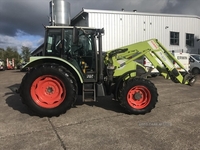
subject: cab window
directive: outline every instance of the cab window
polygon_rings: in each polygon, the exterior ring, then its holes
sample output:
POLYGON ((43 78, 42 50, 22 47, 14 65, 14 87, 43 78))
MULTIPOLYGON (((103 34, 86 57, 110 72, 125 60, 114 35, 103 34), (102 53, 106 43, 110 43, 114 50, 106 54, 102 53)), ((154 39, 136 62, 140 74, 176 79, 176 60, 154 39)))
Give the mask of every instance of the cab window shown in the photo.
POLYGON ((58 30, 54 29, 56 30, 51 30, 48 32, 46 46, 46 50, 45 52, 47 56, 60 56, 61 51, 62 47, 62 35, 61 30, 58 30))

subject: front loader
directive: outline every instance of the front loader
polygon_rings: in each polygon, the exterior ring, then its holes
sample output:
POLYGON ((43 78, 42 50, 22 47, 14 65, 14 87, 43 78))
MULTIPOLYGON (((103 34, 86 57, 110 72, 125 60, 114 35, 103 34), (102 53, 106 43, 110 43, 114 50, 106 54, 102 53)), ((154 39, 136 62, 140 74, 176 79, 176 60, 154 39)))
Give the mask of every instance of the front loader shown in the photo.
POLYGON ((155 106, 157 102, 158 96, 157 90, 153 83, 146 78, 151 73, 146 71, 145 67, 135 61, 135 60, 144 56, 148 58, 152 63, 166 79, 170 79, 176 83, 191 85, 195 82, 195 77, 191 75, 187 72, 183 75, 178 72, 174 67, 172 62, 175 61, 181 68, 185 69, 172 54, 167 51, 157 39, 153 39, 126 46, 113 50, 102 52, 102 37, 104 33, 104 29, 99 29, 84 27, 60 26, 46 26, 46 31, 43 56, 31 57, 29 63, 24 66, 30 68, 29 70, 23 78, 18 92, 19 92, 23 103, 25 104, 40 116, 58 116, 64 113, 75 104, 78 95, 82 95, 82 101, 97 101, 97 98, 108 95, 112 95, 127 112, 131 114, 144 114, 150 112, 155 106), (159 63, 161 60, 162 64, 159 63))

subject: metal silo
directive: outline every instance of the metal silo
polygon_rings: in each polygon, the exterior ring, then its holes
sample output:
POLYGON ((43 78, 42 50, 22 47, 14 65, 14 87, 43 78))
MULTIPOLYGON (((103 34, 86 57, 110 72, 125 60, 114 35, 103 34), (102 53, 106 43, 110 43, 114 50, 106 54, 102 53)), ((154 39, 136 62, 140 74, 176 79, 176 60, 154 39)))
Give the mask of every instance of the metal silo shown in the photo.
POLYGON ((55 26, 60 25, 70 25, 71 18, 70 15, 71 17, 70 8, 70 3, 65 0, 54 0, 50 1, 50 25, 54 26, 55 24, 55 26))

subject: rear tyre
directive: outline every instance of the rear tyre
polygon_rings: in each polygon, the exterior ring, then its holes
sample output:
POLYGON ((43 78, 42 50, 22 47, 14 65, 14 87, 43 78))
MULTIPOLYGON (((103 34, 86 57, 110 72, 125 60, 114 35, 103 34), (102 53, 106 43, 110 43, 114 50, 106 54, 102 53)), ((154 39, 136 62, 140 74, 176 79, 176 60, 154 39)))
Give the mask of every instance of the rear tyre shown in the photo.
POLYGON ((157 102, 158 95, 157 90, 153 83, 146 79, 142 78, 134 78, 127 81, 125 86, 122 89, 120 99, 121 97, 120 103, 121 101, 121 104, 125 109, 128 113, 133 114, 144 114, 150 112, 155 106, 157 102))
POLYGON ((65 113, 67 109, 71 108, 72 104, 75 102, 76 98, 76 90, 77 84, 72 75, 68 70, 62 68, 57 65, 53 64, 46 64, 39 67, 31 69, 25 76, 22 81, 22 84, 20 88, 20 94, 24 103, 41 117, 45 116, 50 117, 54 116, 58 116, 61 114, 65 113))

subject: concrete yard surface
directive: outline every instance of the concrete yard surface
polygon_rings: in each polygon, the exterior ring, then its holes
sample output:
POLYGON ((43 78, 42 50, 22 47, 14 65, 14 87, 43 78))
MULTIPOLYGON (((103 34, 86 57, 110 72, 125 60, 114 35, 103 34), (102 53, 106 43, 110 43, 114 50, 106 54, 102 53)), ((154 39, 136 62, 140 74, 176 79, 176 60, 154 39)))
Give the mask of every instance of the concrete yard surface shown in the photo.
POLYGON ((76 107, 72 108, 62 115, 58 117, 47 118, 47 117, 40 118, 32 112, 20 101, 20 96, 14 92, 19 86, 21 80, 25 73, 17 70, 8 70, 4 71, 0 71, 0 149, 5 150, 70 150, 141 150, 196 150, 200 149, 200 118, 200 79, 197 80, 194 86, 190 86, 174 83, 170 80, 166 80, 159 76, 150 79, 158 89, 159 96, 157 105, 150 113, 143 115, 132 115, 126 114, 123 108, 116 101, 112 101, 111 97, 107 97, 99 98, 97 103, 87 103, 81 104, 77 103, 76 107))

